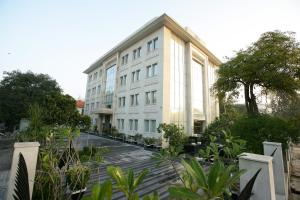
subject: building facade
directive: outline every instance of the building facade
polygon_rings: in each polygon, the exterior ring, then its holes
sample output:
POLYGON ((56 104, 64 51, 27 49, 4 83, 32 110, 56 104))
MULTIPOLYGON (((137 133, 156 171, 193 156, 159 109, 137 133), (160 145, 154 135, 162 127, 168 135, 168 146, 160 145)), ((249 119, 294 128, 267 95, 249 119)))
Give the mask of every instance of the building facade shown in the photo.
POLYGON ((83 72, 87 74, 85 114, 90 115, 100 132, 113 126, 120 132, 131 135, 141 134, 145 137, 162 137, 157 131, 159 123, 175 123, 184 126, 187 134, 201 133, 204 127, 216 118, 219 114, 218 101, 211 92, 211 88, 216 79, 216 69, 221 64, 220 60, 209 51, 196 35, 186 28, 182 27, 167 15, 163 14, 149 22, 104 55, 83 72))

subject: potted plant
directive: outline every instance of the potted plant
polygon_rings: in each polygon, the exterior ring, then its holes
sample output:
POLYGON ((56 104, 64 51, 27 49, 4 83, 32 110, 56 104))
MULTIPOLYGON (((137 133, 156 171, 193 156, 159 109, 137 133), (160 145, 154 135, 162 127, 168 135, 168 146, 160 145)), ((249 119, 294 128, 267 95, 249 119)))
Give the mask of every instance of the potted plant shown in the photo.
POLYGON ((154 148, 154 144, 156 140, 155 138, 151 137, 146 137, 148 138, 144 138, 145 146, 145 148, 149 149, 153 149, 154 148))
POLYGON ((70 190, 72 191, 71 194, 71 199, 74 200, 80 200, 85 192, 86 190, 86 186, 88 179, 89 181, 90 173, 90 169, 87 167, 79 164, 72 167, 67 171, 66 176, 66 180, 70 190))

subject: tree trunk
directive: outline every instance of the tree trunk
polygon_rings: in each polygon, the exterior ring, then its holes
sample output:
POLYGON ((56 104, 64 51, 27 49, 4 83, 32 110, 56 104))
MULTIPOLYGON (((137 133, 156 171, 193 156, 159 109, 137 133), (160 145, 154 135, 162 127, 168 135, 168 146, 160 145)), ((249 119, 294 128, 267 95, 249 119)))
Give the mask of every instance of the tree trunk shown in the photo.
POLYGON ((257 102, 256 101, 256 97, 253 91, 253 84, 244 84, 245 103, 246 108, 247 110, 247 114, 250 115, 254 115, 259 113, 258 110, 257 102))

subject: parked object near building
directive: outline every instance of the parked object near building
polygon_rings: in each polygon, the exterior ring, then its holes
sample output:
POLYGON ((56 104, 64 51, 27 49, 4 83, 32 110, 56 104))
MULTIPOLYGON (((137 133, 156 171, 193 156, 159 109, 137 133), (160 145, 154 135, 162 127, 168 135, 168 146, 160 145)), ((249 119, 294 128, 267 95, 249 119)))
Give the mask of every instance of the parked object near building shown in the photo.
POLYGON ((187 134, 191 135, 201 133, 204 127, 212 121, 219 115, 218 102, 215 96, 213 96, 210 89, 216 80, 216 69, 222 63, 215 55, 211 53, 199 38, 188 29, 181 26, 167 15, 163 14, 159 17, 153 19, 101 57, 83 72, 87 74, 85 114, 90 115, 93 123, 98 126, 97 130, 101 132, 115 126, 119 132, 129 135, 141 134, 145 137, 161 138, 161 134, 157 132, 157 128, 160 123, 175 123, 184 127, 187 134))

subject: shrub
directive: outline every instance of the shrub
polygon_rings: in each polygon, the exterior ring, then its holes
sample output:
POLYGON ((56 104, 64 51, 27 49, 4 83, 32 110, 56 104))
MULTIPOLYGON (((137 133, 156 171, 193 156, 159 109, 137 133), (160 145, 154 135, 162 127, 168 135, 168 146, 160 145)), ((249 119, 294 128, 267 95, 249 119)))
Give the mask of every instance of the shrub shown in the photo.
POLYGON ((262 142, 265 141, 279 142, 283 144, 283 149, 286 149, 288 141, 290 140, 297 143, 300 132, 299 131, 294 124, 278 117, 274 117, 269 115, 257 115, 251 116, 243 117, 235 121, 231 128, 232 134, 240 137, 242 139, 247 141, 246 146, 247 150, 256 153, 263 153, 263 147, 262 142))
POLYGON ((159 133, 163 132, 163 137, 168 141, 170 146, 176 147, 183 146, 183 145, 186 140, 184 132, 184 128, 173 123, 169 124, 163 123, 162 125, 161 123, 157 129, 159 133))
POLYGON ((72 167, 67 171, 66 176, 66 180, 71 190, 74 191, 80 190, 85 188, 90 176, 90 170, 88 167, 80 165, 77 165, 72 167))

